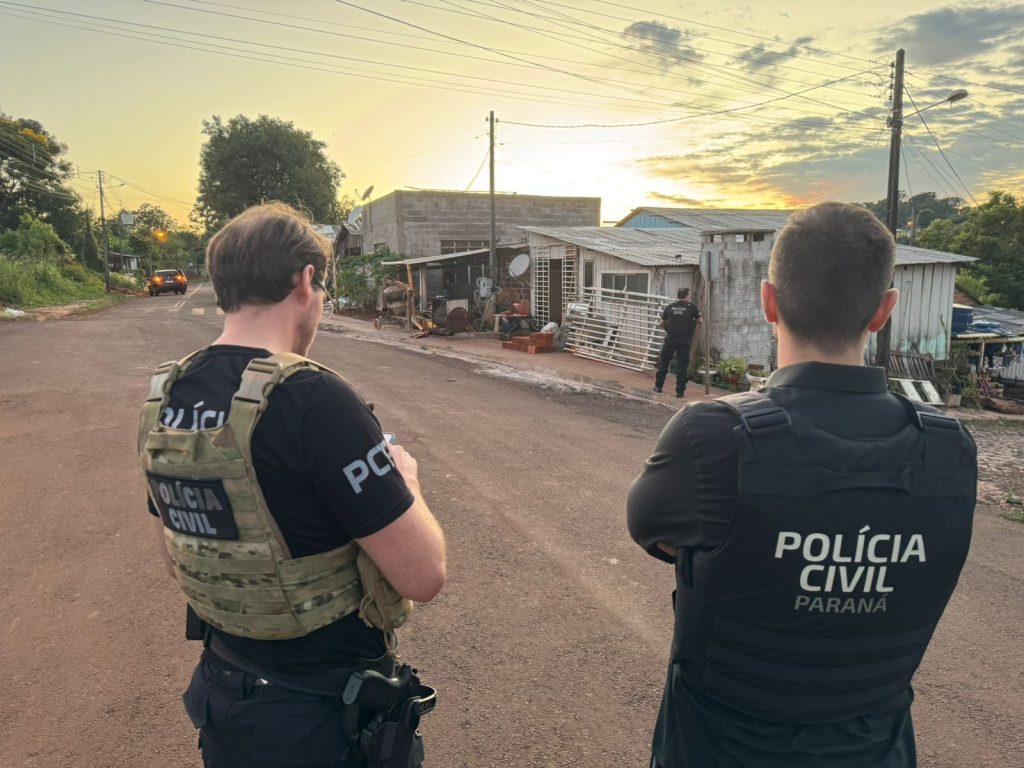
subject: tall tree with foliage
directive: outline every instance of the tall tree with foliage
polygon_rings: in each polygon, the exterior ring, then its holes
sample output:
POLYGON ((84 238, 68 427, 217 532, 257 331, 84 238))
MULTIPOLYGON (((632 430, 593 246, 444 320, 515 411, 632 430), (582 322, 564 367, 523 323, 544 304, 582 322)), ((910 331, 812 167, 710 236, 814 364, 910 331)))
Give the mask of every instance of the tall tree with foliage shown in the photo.
POLYGON ((74 169, 67 157, 67 147, 35 120, 11 117, 0 112, 0 231, 17 229, 26 214, 53 227, 62 239, 71 244, 81 243, 81 216, 80 199, 68 184, 74 169))
POLYGON ((1009 307, 1024 310, 1024 199, 1019 200, 1009 193, 993 191, 985 203, 970 209, 964 221, 957 223, 936 221, 919 234, 918 245, 974 257, 979 260, 968 267, 967 272, 983 279, 983 285, 993 292, 1009 307))
MULTIPOLYGON (((918 233, 936 220, 962 221, 965 215, 964 200, 958 197, 939 198, 935 192, 925 192, 910 196, 901 191, 899 195, 897 220, 901 229, 905 228, 914 230, 918 233)), ((861 203, 881 220, 886 222, 888 207, 887 198, 871 203, 861 203)))
POLYGON ((194 216, 210 229, 252 205, 271 200, 279 200, 305 211, 316 221, 330 223, 340 220, 338 190, 343 174, 338 166, 325 155, 326 144, 314 138, 312 133, 296 128, 293 123, 262 115, 254 120, 239 114, 226 122, 218 116, 203 122, 203 132, 207 138, 200 155, 199 193, 194 216))

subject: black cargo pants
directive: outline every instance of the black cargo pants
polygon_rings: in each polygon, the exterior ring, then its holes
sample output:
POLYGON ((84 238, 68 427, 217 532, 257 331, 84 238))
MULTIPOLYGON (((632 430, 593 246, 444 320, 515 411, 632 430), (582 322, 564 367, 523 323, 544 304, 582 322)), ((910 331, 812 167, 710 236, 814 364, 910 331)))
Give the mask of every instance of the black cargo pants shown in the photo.
POLYGON ((692 343, 692 339, 684 340, 665 338, 661 349, 659 365, 656 374, 655 386, 660 390, 664 384, 672 358, 676 356, 676 395, 684 394, 688 377, 688 372, 692 343))
POLYGON ((349 752, 343 735, 341 698, 314 696, 277 686, 262 684, 261 679, 233 667, 208 654, 204 654, 183 697, 185 708, 200 734, 199 741, 205 768, 282 768, 296 766, 311 768, 360 768, 365 765, 358 754, 349 752))

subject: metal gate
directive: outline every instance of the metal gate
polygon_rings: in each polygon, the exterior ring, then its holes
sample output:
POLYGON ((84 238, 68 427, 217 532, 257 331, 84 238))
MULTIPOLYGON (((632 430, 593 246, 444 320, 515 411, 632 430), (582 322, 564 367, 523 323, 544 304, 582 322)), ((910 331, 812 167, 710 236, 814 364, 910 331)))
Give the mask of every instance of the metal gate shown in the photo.
POLYGON ((593 288, 582 288, 579 302, 574 306, 569 341, 576 356, 598 360, 634 370, 654 369, 657 365, 659 351, 664 338, 664 331, 658 328, 662 309, 673 300, 663 296, 593 288))

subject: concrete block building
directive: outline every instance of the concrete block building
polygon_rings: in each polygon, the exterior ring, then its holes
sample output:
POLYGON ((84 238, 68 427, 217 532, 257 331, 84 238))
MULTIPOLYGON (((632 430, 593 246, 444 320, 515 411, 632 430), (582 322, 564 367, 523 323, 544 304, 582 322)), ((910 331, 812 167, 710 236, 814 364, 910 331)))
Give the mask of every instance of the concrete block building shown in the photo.
MULTIPOLYGON (((363 252, 387 250, 410 258, 419 258, 458 253, 490 247, 490 206, 488 193, 435 190, 397 190, 365 205, 361 220, 363 252)), ((512 194, 497 194, 496 199, 496 245, 507 245, 524 241, 520 226, 597 226, 600 222, 600 197, 566 197, 512 194)))

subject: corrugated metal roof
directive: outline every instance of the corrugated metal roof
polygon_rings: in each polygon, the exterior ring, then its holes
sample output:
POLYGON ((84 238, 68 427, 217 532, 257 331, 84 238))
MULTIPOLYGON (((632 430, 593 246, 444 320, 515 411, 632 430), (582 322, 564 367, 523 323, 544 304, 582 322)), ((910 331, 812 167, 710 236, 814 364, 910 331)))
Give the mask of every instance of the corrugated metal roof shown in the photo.
POLYGON ((963 263, 976 261, 976 258, 951 253, 899 244, 896 244, 896 266, 903 266, 917 264, 948 263, 963 263))
POLYGON ((636 209, 620 222, 619 227, 640 212, 648 212, 665 218, 682 226, 699 230, 718 229, 780 229, 791 214, 796 211, 790 210, 706 209, 690 208, 642 207, 636 209))
MULTIPOLYGON (((627 227, 519 227, 524 231, 540 234, 623 259, 642 266, 698 265, 701 245, 701 230, 685 227, 639 228, 627 227)), ((973 258, 934 250, 902 245, 896 245, 896 266, 923 264, 972 262, 973 258)), ((704 231, 737 230, 734 226, 712 228, 704 231)))
POLYGON ((519 227, 524 231, 553 238, 585 248, 607 254, 643 266, 698 265, 701 245, 701 234, 699 230, 684 228, 656 228, 650 229, 615 227, 532 227, 519 227))
POLYGON ((1000 308, 992 306, 982 305, 973 308, 973 323, 980 323, 993 324, 1005 331, 1007 335, 1018 336, 1024 335, 1024 311, 1000 308))
MULTIPOLYGON (((761 229, 780 230, 795 210, 700 209, 682 208, 642 207, 633 210, 620 224, 620 229, 622 224, 641 212, 653 213, 688 228, 700 230, 752 230, 761 229)), ((962 263, 976 261, 973 258, 935 250, 896 244, 896 266, 938 263, 962 263)))

